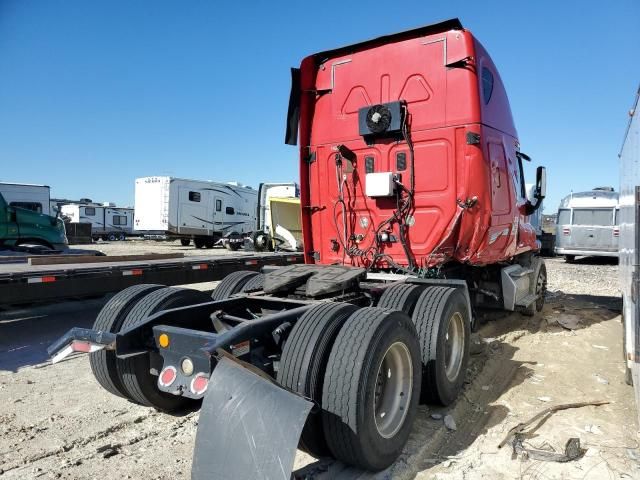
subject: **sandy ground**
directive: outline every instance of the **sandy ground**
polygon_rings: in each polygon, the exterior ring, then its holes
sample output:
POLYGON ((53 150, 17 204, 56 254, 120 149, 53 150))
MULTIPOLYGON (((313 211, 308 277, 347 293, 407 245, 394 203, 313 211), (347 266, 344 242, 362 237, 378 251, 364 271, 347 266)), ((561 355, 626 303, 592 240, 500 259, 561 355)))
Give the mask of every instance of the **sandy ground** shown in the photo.
MULTIPOLYGON (((599 479, 640 478, 640 455, 637 418, 631 387, 624 384, 621 345, 620 303, 616 265, 605 261, 582 261, 570 266, 559 259, 547 260, 550 294, 543 313, 531 319, 518 314, 500 315, 480 326, 480 341, 467 372, 465 391, 455 404, 446 409, 422 406, 406 449, 393 467, 376 475, 358 472, 331 461, 314 459, 300 452, 296 458, 296 478, 315 479, 391 479, 599 479), (527 434, 523 446, 561 453, 568 438, 577 437, 586 452, 582 458, 566 463, 546 462, 513 455, 511 447, 497 448, 509 429, 551 405, 604 399, 610 404, 558 412, 527 434), (456 430, 447 429, 439 416, 449 414, 455 420, 456 430)), ((97 299, 0 311, 0 479, 60 478, 77 479, 121 477, 131 479, 188 479, 198 415, 197 411, 174 417, 140 407, 104 392, 92 378, 87 357, 76 357, 51 367, 47 362, 44 348, 71 326, 90 326, 105 300, 97 299)), ((196 250, 174 244, 129 242, 125 245, 96 245, 111 255, 123 250, 132 251, 196 250)))
POLYGON ((179 241, 162 241, 144 240, 133 238, 122 242, 118 241, 110 242, 105 242, 101 240, 95 243, 86 245, 74 245, 70 248, 97 250, 101 251, 107 255, 116 255, 156 253, 181 253, 187 256, 195 256, 210 255, 214 256, 225 255, 231 255, 235 253, 230 251, 223 247, 217 246, 212 249, 196 249, 192 243, 185 247, 181 245, 179 241))

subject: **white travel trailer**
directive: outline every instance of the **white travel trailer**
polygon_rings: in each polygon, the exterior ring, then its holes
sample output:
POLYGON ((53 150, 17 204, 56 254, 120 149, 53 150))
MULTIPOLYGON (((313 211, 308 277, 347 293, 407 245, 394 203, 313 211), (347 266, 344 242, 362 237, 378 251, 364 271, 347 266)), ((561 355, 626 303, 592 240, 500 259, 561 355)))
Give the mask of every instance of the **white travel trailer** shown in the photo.
POLYGON ((50 200, 50 187, 45 185, 10 183, 0 183, 0 192, 10 206, 19 207, 23 208, 47 215, 51 215, 50 200))
MULTIPOLYGON (((150 236, 160 235, 169 238, 180 238, 185 247, 193 238, 196 248, 212 248, 217 241, 223 238, 239 240, 256 230, 258 207, 258 192, 254 189, 233 183, 225 183, 184 179, 165 176, 154 176, 135 179, 135 231, 150 236)), ((235 250, 242 244, 238 241, 224 243, 230 249, 235 250)))
POLYGON ((620 185, 619 208, 620 241, 619 245, 620 259, 620 286, 622 291, 623 305, 623 340, 625 364, 625 379, 627 383, 634 386, 636 405, 640 409, 640 302, 637 295, 640 290, 640 137, 639 103, 640 92, 640 87, 637 91, 633 107, 630 111, 630 118, 620 155, 620 185))
POLYGON ((92 223, 91 234, 94 240, 102 239, 111 241, 120 240, 125 240, 127 236, 133 234, 133 228, 134 210, 131 208, 121 208, 115 207, 115 204, 109 203, 100 204, 93 203, 89 204, 67 204, 62 206, 60 210, 61 214, 71 222, 84 223, 92 223))

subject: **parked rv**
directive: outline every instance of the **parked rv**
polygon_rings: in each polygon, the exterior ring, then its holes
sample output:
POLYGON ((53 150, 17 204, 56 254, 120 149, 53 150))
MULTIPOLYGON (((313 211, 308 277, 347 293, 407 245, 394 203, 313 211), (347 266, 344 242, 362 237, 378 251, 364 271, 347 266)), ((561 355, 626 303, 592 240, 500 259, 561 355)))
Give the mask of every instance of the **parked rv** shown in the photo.
POLYGON ((640 232, 639 228, 640 218, 640 125, 638 117, 638 101, 640 94, 640 87, 637 92, 633 107, 630 112, 630 118, 620 155, 620 191, 619 204, 620 212, 619 216, 620 224, 620 284, 623 300, 623 338, 625 366, 625 379, 628 384, 633 384, 635 389, 636 404, 640 407, 640 338, 638 334, 640 326, 640 312, 638 298, 638 293, 640 289, 640 232))
POLYGON ((165 176, 155 176, 135 179, 135 231, 146 236, 159 236, 165 238, 179 238, 186 247, 192 238, 196 248, 212 248, 216 242, 224 238, 230 241, 225 244, 230 249, 235 250, 239 248, 245 236, 255 231, 258 200, 258 192, 252 188, 233 183, 225 183, 184 179, 165 176))
POLYGON ((563 198, 558 209, 555 254, 564 256, 567 262, 573 262, 576 256, 597 256, 618 257, 618 251, 619 230, 618 223, 618 193, 610 187, 597 187, 590 191, 573 193, 563 198))
POLYGON ((50 187, 45 185, 13 183, 0 183, 0 192, 9 206, 22 208, 46 215, 51 215, 50 202, 50 187))
POLYGON ((101 238, 106 241, 125 240, 127 236, 133 234, 133 227, 134 209, 130 208, 118 208, 112 203, 96 204, 98 203, 91 203, 87 204, 69 204, 61 206, 61 214, 72 223, 91 223, 91 235, 94 241, 96 241, 101 238))

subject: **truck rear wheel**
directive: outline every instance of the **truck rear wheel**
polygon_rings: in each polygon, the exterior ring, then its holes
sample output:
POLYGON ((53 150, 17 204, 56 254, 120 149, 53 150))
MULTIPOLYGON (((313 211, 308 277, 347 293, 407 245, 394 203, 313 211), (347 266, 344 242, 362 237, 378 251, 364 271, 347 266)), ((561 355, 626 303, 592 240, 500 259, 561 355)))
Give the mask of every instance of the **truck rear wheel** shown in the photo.
MULTIPOLYGON (((325 371, 330 351, 337 334, 347 318, 358 308, 354 305, 345 303, 325 303, 313 307, 301 316, 292 329, 282 351, 277 379, 280 384, 322 405, 322 391, 325 371)), ((317 413, 311 413, 308 417, 301 436, 300 446, 309 453, 317 457, 329 455, 330 451, 325 440, 322 425, 322 416, 317 413)))
MULTIPOLYGON (((188 238, 181 238, 180 241, 181 245, 185 247, 189 246, 191 240, 188 238)), ((199 248, 198 246, 197 248, 199 248)))
POLYGON ((396 460, 407 441, 417 409, 420 391, 420 351, 415 328, 411 320, 405 313, 372 307, 366 307, 358 310, 348 318, 337 336, 328 359, 323 387, 322 406, 323 427, 328 445, 334 456, 344 462, 364 469, 376 471, 386 468, 396 460))
MULTIPOLYGON (((111 298, 100 311, 93 325, 92 329, 114 333, 118 332, 125 318, 139 299, 155 290, 162 288, 162 285, 143 284, 129 287, 123 290, 111 298)), ((89 359, 92 372, 95 378, 101 386, 111 394, 130 399, 117 370, 117 359, 114 351, 108 350, 101 350, 90 354, 89 359)))
POLYGON ((470 315, 464 295, 458 288, 444 287, 429 287, 423 291, 416 305, 412 318, 415 325, 420 343, 422 360, 422 400, 428 403, 437 403, 447 406, 455 400, 463 386, 469 354, 470 336, 470 315))
MULTIPOLYGON (((159 410, 170 412, 188 407, 194 401, 187 398, 166 393, 159 390, 157 386, 157 376, 150 373, 151 365, 150 352, 122 359, 117 359, 117 368, 129 397, 134 401, 143 405, 153 407, 159 410)), ((135 304, 122 324, 121 330, 127 329, 140 323, 153 314, 163 310, 204 302, 209 299, 204 292, 192 290, 167 287, 155 291, 147 295, 135 304)))
POLYGON ((380 308, 384 308, 403 311, 409 315, 412 315, 414 308, 421 293, 424 287, 418 285, 404 284, 396 284, 398 285, 393 285, 386 289, 381 296, 377 305, 380 308))
POLYGON ((194 244, 195 248, 199 249, 204 248, 205 244, 205 243, 204 239, 200 238, 194 238, 194 244))
POLYGON ((574 263, 575 259, 575 255, 565 255, 564 258, 566 263, 574 263))
POLYGON ((230 274, 225 277, 212 292, 211 298, 216 301, 226 299, 232 295, 241 292, 243 288, 251 279, 259 274, 259 272, 251 271, 238 271, 230 274))
POLYGON ((247 282, 242 288, 242 292, 250 293, 262 290, 264 285, 264 274, 260 273, 250 278, 247 282))

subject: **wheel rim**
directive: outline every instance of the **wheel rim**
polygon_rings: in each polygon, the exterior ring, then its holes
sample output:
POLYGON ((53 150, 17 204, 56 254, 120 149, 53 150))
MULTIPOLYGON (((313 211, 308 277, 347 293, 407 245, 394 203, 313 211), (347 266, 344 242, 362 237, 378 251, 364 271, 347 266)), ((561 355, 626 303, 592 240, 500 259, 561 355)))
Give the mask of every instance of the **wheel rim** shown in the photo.
POLYGON ((388 348, 378 368, 374 396, 374 419, 376 428, 379 434, 385 438, 393 437, 400 429, 404 423, 412 393, 413 383, 413 366, 409 350, 404 343, 396 342, 388 348))
POLYGON ((537 294, 536 307, 539 312, 544 304, 544 298, 546 291, 546 270, 544 267, 540 269, 536 285, 536 296, 537 294))
POLYGON ((464 321, 462 316, 459 312, 455 312, 449 319, 447 326, 445 337, 445 373, 449 381, 454 382, 459 375, 463 363, 465 334, 464 327, 464 321))

